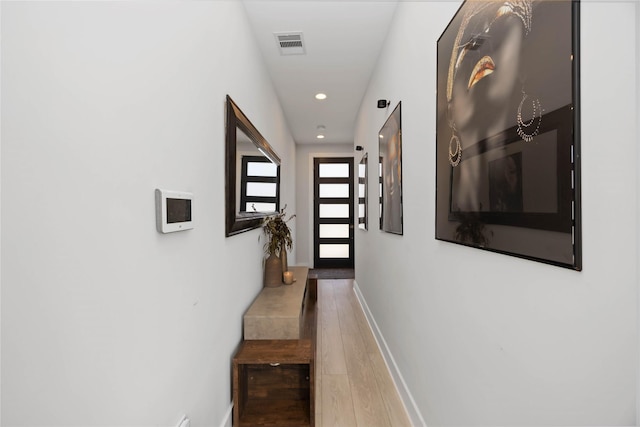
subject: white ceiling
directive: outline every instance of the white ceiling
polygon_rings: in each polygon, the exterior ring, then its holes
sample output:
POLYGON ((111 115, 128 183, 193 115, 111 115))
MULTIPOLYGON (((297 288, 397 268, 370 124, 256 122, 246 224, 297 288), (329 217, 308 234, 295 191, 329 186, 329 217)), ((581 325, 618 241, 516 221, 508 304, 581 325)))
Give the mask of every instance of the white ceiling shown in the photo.
POLYGON ((338 0, 243 0, 248 17, 284 111, 295 142, 301 144, 353 143, 356 116, 387 33, 398 1, 370 0, 343 1, 338 0), (283 33, 302 32, 306 53, 302 55, 282 55, 274 33, 283 33), (325 138, 321 140, 316 138, 319 124, 325 126, 325 138), (327 93, 327 100, 319 101, 314 98, 317 92, 327 93))

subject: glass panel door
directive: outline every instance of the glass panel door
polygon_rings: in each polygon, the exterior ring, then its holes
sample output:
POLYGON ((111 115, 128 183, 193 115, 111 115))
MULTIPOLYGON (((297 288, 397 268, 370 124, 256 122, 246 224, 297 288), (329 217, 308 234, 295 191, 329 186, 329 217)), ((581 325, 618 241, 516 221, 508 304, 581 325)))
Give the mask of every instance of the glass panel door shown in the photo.
POLYGON ((261 156, 256 156, 242 155, 240 191, 240 212, 252 213, 259 212, 274 212, 279 210, 279 167, 266 158, 261 156))
POLYGON ((353 158, 315 158, 314 163, 314 268, 353 268, 354 264, 354 169, 353 158))

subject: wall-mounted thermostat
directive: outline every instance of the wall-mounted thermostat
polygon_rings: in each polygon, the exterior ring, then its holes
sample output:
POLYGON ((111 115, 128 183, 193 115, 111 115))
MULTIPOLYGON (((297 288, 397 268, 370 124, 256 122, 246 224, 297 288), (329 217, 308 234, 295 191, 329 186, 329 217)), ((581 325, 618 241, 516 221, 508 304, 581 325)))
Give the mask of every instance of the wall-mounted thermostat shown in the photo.
POLYGON ((167 233, 186 230, 194 228, 192 217, 192 209, 193 193, 155 189, 156 218, 156 227, 158 232, 163 233, 167 233))

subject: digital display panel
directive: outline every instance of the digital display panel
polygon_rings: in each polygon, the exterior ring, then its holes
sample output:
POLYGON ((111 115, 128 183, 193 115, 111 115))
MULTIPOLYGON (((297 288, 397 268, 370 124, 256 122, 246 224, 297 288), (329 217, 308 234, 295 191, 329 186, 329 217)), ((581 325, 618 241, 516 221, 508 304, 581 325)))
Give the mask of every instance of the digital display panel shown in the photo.
POLYGON ((191 200, 187 199, 167 198, 166 201, 167 223, 171 224, 176 223, 182 222, 191 221, 191 200))

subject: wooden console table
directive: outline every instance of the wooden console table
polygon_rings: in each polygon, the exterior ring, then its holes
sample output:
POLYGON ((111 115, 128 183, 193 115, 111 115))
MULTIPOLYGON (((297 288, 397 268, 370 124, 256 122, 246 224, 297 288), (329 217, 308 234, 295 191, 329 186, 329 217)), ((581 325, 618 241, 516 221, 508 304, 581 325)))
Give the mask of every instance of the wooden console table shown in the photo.
POLYGON ((291 285, 263 289, 244 316, 244 340, 233 359, 233 397, 234 401, 233 418, 234 426, 315 426, 315 358, 317 282, 315 278, 308 279, 308 267, 291 267, 297 282, 291 285))

